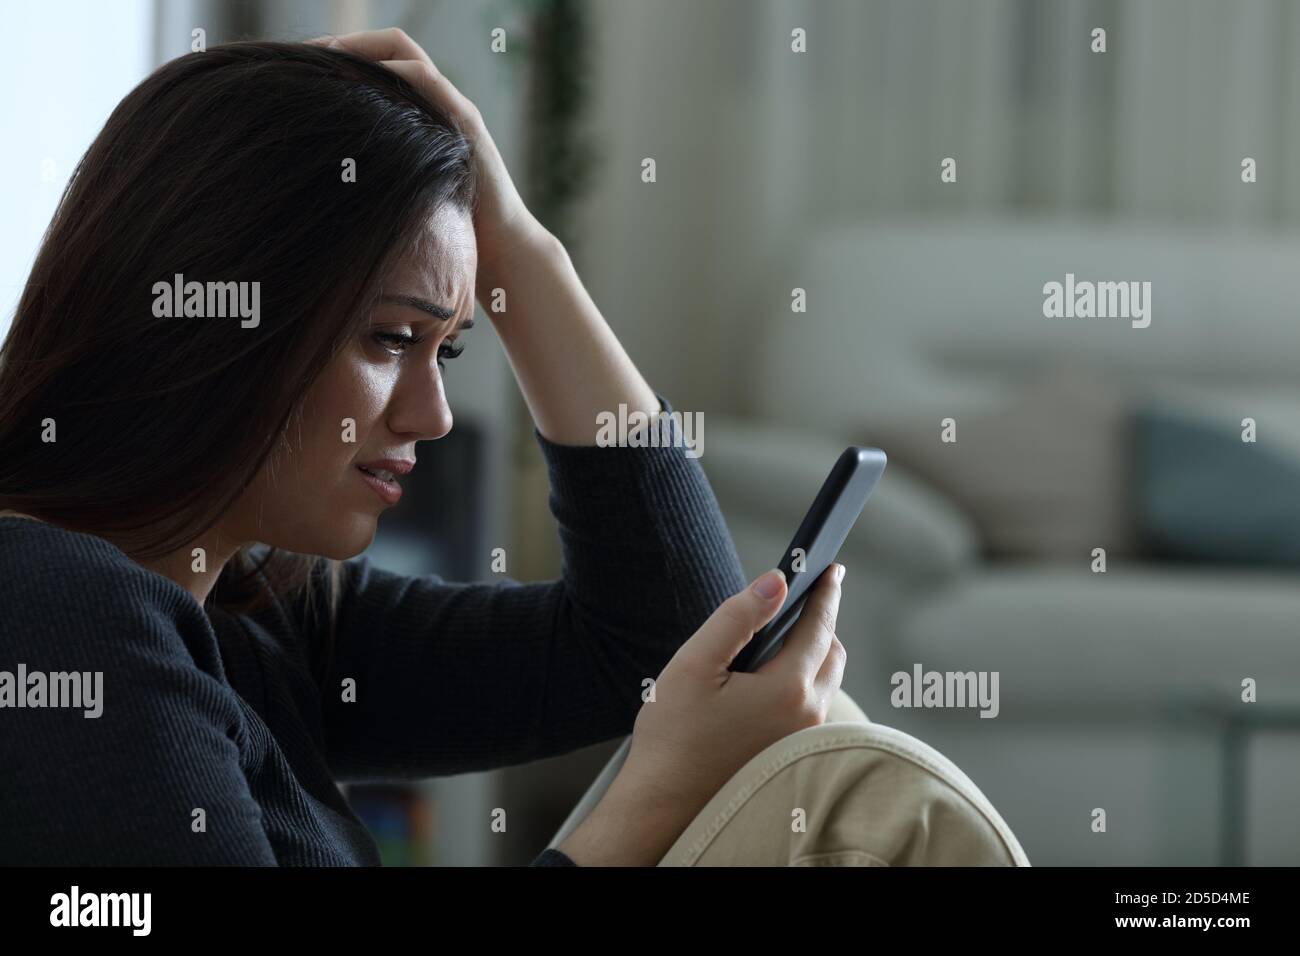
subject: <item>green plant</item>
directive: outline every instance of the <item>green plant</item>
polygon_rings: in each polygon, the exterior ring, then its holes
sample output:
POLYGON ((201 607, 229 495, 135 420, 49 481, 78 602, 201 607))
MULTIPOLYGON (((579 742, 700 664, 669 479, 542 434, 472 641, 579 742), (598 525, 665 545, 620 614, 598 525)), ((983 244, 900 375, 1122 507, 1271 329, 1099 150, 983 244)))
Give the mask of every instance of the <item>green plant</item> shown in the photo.
POLYGON ((575 221, 576 206, 589 186, 598 158, 583 125, 591 89, 589 65, 589 0, 507 0, 488 8, 488 17, 496 27, 505 22, 503 13, 512 10, 523 17, 523 35, 512 35, 506 54, 512 64, 525 66, 526 86, 525 94, 524 173, 520 186, 533 213, 574 254, 579 244, 575 221))

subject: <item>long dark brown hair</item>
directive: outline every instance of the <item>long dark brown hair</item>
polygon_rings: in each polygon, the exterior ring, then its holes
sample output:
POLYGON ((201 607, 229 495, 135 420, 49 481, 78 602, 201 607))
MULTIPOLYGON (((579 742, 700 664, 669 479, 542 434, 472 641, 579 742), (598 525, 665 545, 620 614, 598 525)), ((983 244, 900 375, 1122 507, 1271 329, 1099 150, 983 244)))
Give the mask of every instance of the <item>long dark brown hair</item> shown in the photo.
MULTIPOLYGON (((76 168, 48 228, 0 354, 0 506, 112 541, 133 557, 152 558, 173 552, 212 527, 288 437, 306 392, 329 360, 364 328, 382 280, 430 215, 447 202, 472 211, 476 191, 470 145, 452 120, 393 72, 351 53, 299 43, 238 42, 182 56, 158 68, 119 104, 76 168), (244 329, 239 318, 162 318, 154 316, 154 284, 180 274, 189 282, 260 282, 260 324, 244 329), (355 181, 344 181, 345 160, 355 162, 355 181)), ((313 588, 320 559, 271 549, 256 559, 245 545, 226 566, 209 600, 235 613, 261 605, 268 595, 313 588)), ((337 591, 338 563, 330 561, 328 579, 337 591)))

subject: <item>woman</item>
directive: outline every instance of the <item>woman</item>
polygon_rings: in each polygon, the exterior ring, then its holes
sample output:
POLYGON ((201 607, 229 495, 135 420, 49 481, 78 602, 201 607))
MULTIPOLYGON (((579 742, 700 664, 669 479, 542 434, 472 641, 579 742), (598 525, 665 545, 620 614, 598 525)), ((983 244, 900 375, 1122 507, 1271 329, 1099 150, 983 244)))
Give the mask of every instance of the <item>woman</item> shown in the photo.
POLYGON ((727 661, 781 606, 786 583, 771 571, 749 589, 702 469, 678 447, 596 447, 599 412, 672 410, 640 375, 585 292, 563 248, 525 208, 476 110, 399 29, 296 44, 236 42, 164 64, 120 103, 76 170, 40 250, 0 356, 0 643, 6 670, 27 675, 0 688, 5 813, 0 816, 0 864, 377 864, 376 846, 342 798, 335 782, 458 773, 539 759, 634 731, 628 761, 584 825, 536 863, 654 865, 732 773, 774 741, 822 723, 840 683, 846 653, 833 632, 840 582, 828 571, 780 655, 756 675, 728 673, 727 661), (452 429, 443 374, 466 342, 476 297, 492 320, 534 418, 563 538, 565 578, 553 582, 456 585, 388 573, 359 558, 424 442, 452 429), (68 707, 74 689, 98 709, 68 707))

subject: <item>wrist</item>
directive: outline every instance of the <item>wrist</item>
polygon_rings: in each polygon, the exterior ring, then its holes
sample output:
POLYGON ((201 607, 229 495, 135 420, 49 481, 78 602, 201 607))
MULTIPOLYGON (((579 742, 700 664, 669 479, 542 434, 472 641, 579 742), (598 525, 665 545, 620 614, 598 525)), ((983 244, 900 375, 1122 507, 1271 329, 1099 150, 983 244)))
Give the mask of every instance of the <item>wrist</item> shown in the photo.
POLYGON ((683 808, 667 804, 658 797, 650 797, 629 787, 624 776, 620 774, 587 818, 557 848, 580 866, 655 866, 667 853, 693 816, 683 808))
POLYGON ((496 316, 491 307, 494 290, 509 287, 511 279, 520 276, 530 264, 551 260, 566 252, 561 242, 528 212, 520 221, 504 232, 503 237, 488 245, 481 243, 476 276, 476 295, 489 319, 495 320, 496 316))

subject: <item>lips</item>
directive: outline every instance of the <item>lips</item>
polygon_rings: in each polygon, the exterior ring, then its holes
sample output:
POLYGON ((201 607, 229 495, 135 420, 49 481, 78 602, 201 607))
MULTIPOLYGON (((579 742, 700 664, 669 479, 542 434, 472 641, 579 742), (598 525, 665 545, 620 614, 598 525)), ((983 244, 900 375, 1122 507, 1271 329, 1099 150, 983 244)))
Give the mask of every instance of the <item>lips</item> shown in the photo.
POLYGON ((416 463, 412 460, 391 458, 375 460, 357 464, 356 468, 361 477, 379 496, 388 505, 396 504, 403 493, 397 477, 409 473, 416 463))

